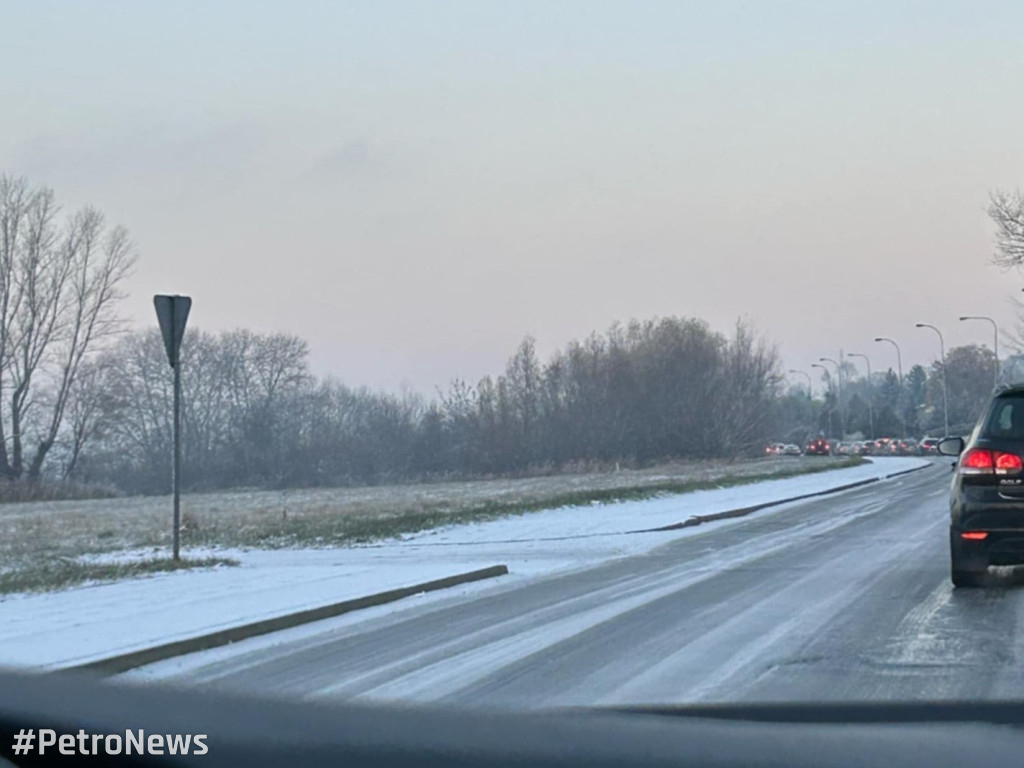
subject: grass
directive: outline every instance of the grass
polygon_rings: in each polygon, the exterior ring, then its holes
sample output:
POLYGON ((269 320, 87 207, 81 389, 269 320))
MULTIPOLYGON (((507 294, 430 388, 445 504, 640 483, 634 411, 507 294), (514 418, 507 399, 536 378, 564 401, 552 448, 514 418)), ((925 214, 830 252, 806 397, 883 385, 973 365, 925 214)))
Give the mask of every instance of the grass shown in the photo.
MULTIPOLYGON (((184 547, 274 548, 340 546, 374 541, 448 525, 483 521, 561 506, 644 499, 669 494, 740 485, 853 466, 864 462, 859 458, 806 457, 796 458, 777 457, 744 461, 675 462, 647 469, 551 475, 539 477, 379 487, 228 492, 186 495, 182 499, 182 542, 184 547)), ((185 566, 156 556, 171 544, 170 501, 165 497, 122 498, 9 503, 0 505, 0 594, 35 589, 55 589, 87 581, 125 578, 182 567, 207 567, 221 563, 215 560, 189 560, 185 566), (128 551, 149 551, 154 558, 132 563, 97 560, 94 556, 128 551)))
POLYGON ((239 565, 237 560, 215 557, 174 560, 170 558, 156 558, 126 562, 110 562, 104 563, 84 562, 62 558, 49 558, 0 573, 0 594, 5 594, 56 590, 88 582, 109 582, 151 574, 198 568, 239 565))
POLYGON ((35 502, 73 499, 77 500, 84 499, 110 498, 121 495, 115 488, 97 485, 80 484, 66 481, 49 481, 44 483, 14 482, 0 480, 0 504, 24 502, 35 502))
POLYGON ((634 485, 569 490, 522 498, 492 499, 451 507, 442 502, 435 505, 395 511, 391 514, 309 515, 283 516, 279 519, 264 519, 261 524, 235 529, 212 518, 204 524, 193 523, 186 539, 192 545, 273 548, 362 544, 449 525, 479 522, 559 507, 649 499, 665 495, 736 486, 855 466, 865 462, 860 457, 851 457, 810 466, 793 466, 776 471, 753 474, 724 475, 713 479, 671 480, 634 485))

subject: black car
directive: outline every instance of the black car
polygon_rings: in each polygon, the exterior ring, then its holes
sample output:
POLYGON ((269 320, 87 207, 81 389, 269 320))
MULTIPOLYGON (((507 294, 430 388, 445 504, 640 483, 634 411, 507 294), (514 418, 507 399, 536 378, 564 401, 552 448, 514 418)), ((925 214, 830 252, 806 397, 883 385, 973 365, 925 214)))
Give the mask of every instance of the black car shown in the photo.
POLYGON ((988 565, 1014 565, 1024 563, 1024 428, 1024 385, 1016 385, 996 391, 969 439, 948 436, 938 444, 939 453, 958 456, 950 496, 951 517, 950 536, 952 582, 957 587, 978 586, 988 565))

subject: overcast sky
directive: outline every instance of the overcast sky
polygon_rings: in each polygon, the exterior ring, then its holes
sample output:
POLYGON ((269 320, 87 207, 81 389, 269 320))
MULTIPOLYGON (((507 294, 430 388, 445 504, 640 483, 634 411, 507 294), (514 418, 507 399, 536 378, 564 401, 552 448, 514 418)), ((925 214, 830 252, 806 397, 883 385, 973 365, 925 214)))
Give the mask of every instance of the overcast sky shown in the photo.
POLYGON ((524 334, 534 334, 542 354, 617 321, 675 314, 702 317, 724 332, 742 315, 778 344, 789 369, 844 350, 869 353, 877 370, 895 364, 891 348, 871 341, 881 334, 901 342, 906 366, 937 357, 937 338, 913 323, 930 321, 945 330, 947 346, 992 340, 988 325, 956 321, 960 314, 990 314, 1010 329, 1024 275, 989 267, 993 231, 984 211, 990 189, 1024 184, 1024 3, 946 2, 578 2, 467 0, 463 2, 180 2, 0 1, 0 170, 52 187, 68 207, 92 203, 130 230, 142 255, 124 309, 137 325, 153 325, 152 293, 179 292, 194 296, 193 324, 212 330, 240 327, 297 333, 310 342, 314 369, 352 384, 429 392, 451 380, 498 372, 524 334))

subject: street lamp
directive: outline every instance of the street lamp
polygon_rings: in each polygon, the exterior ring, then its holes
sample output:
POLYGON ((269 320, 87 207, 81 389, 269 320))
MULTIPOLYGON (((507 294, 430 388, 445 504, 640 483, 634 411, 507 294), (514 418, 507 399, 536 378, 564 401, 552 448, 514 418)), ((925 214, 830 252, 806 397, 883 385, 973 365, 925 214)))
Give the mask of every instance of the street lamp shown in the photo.
MULTIPOLYGON (((902 357, 900 347, 893 339, 886 337, 875 337, 874 342, 886 342, 892 344, 896 350, 898 369, 899 395, 899 400, 903 401, 902 363, 902 357)), ((897 402, 897 407, 902 427, 902 437, 906 438, 906 415, 901 402, 897 402)))
POLYGON ((842 372, 840 364, 836 360, 826 357, 822 357, 818 359, 822 362, 829 362, 836 366, 837 374, 837 397, 839 409, 840 421, 841 439, 845 439, 845 423, 843 406, 842 387, 842 372))
MULTIPOLYGON (((810 367, 817 368, 821 368, 825 373, 828 383, 829 390, 831 390, 831 377, 829 369, 825 366, 813 362, 810 367)), ((831 436, 832 422, 832 409, 828 408, 828 431, 831 436)))
POLYGON ((801 370, 795 369, 790 369, 788 373, 794 374, 798 374, 802 375, 807 378, 808 386, 808 398, 812 399, 813 395, 812 388, 812 383, 810 375, 806 372, 801 370))
POLYGON ((993 347, 995 358, 994 387, 998 387, 999 381, 999 366, 998 343, 998 326, 993 318, 986 316, 960 316, 959 321, 976 320, 983 320, 992 324, 994 333, 994 343, 993 347))
POLYGON ((941 362, 942 370, 942 387, 943 395, 945 436, 949 436, 948 406, 948 402, 945 361, 944 340, 940 330, 933 325, 925 323, 916 323, 914 327, 921 328, 929 328, 935 331, 939 337, 940 343, 941 362))
POLYGON ((902 391, 902 370, 901 351, 899 346, 893 339, 885 337, 877 337, 873 340, 876 342, 887 342, 891 344, 895 347, 897 355, 898 371, 898 380, 902 391))
POLYGON ((873 440, 875 436, 874 430, 873 413, 873 385, 871 379, 871 366, 869 357, 865 354, 857 353, 847 353, 848 356, 859 357, 865 359, 867 368, 867 377, 869 393, 868 394, 869 418, 870 437, 873 440))

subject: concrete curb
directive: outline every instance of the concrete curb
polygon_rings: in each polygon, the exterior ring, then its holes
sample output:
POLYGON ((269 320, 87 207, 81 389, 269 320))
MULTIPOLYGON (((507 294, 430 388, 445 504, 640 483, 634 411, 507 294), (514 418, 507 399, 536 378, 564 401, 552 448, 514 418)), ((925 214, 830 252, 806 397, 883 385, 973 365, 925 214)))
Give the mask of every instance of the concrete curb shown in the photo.
POLYGON ((827 495, 853 489, 914 472, 935 466, 931 463, 877 477, 863 480, 829 489, 741 508, 705 515, 693 516, 684 521, 660 527, 629 532, 634 533, 666 532, 695 526, 705 523, 723 519, 742 517, 763 509, 805 499, 827 495))
POLYGON ((91 672, 106 676, 114 675, 135 668, 178 656, 219 647, 253 637, 336 616, 353 611, 389 603, 416 594, 443 589, 471 582, 508 574, 508 568, 504 564, 489 567, 411 586, 387 591, 229 628, 193 637, 64 668, 91 672))

